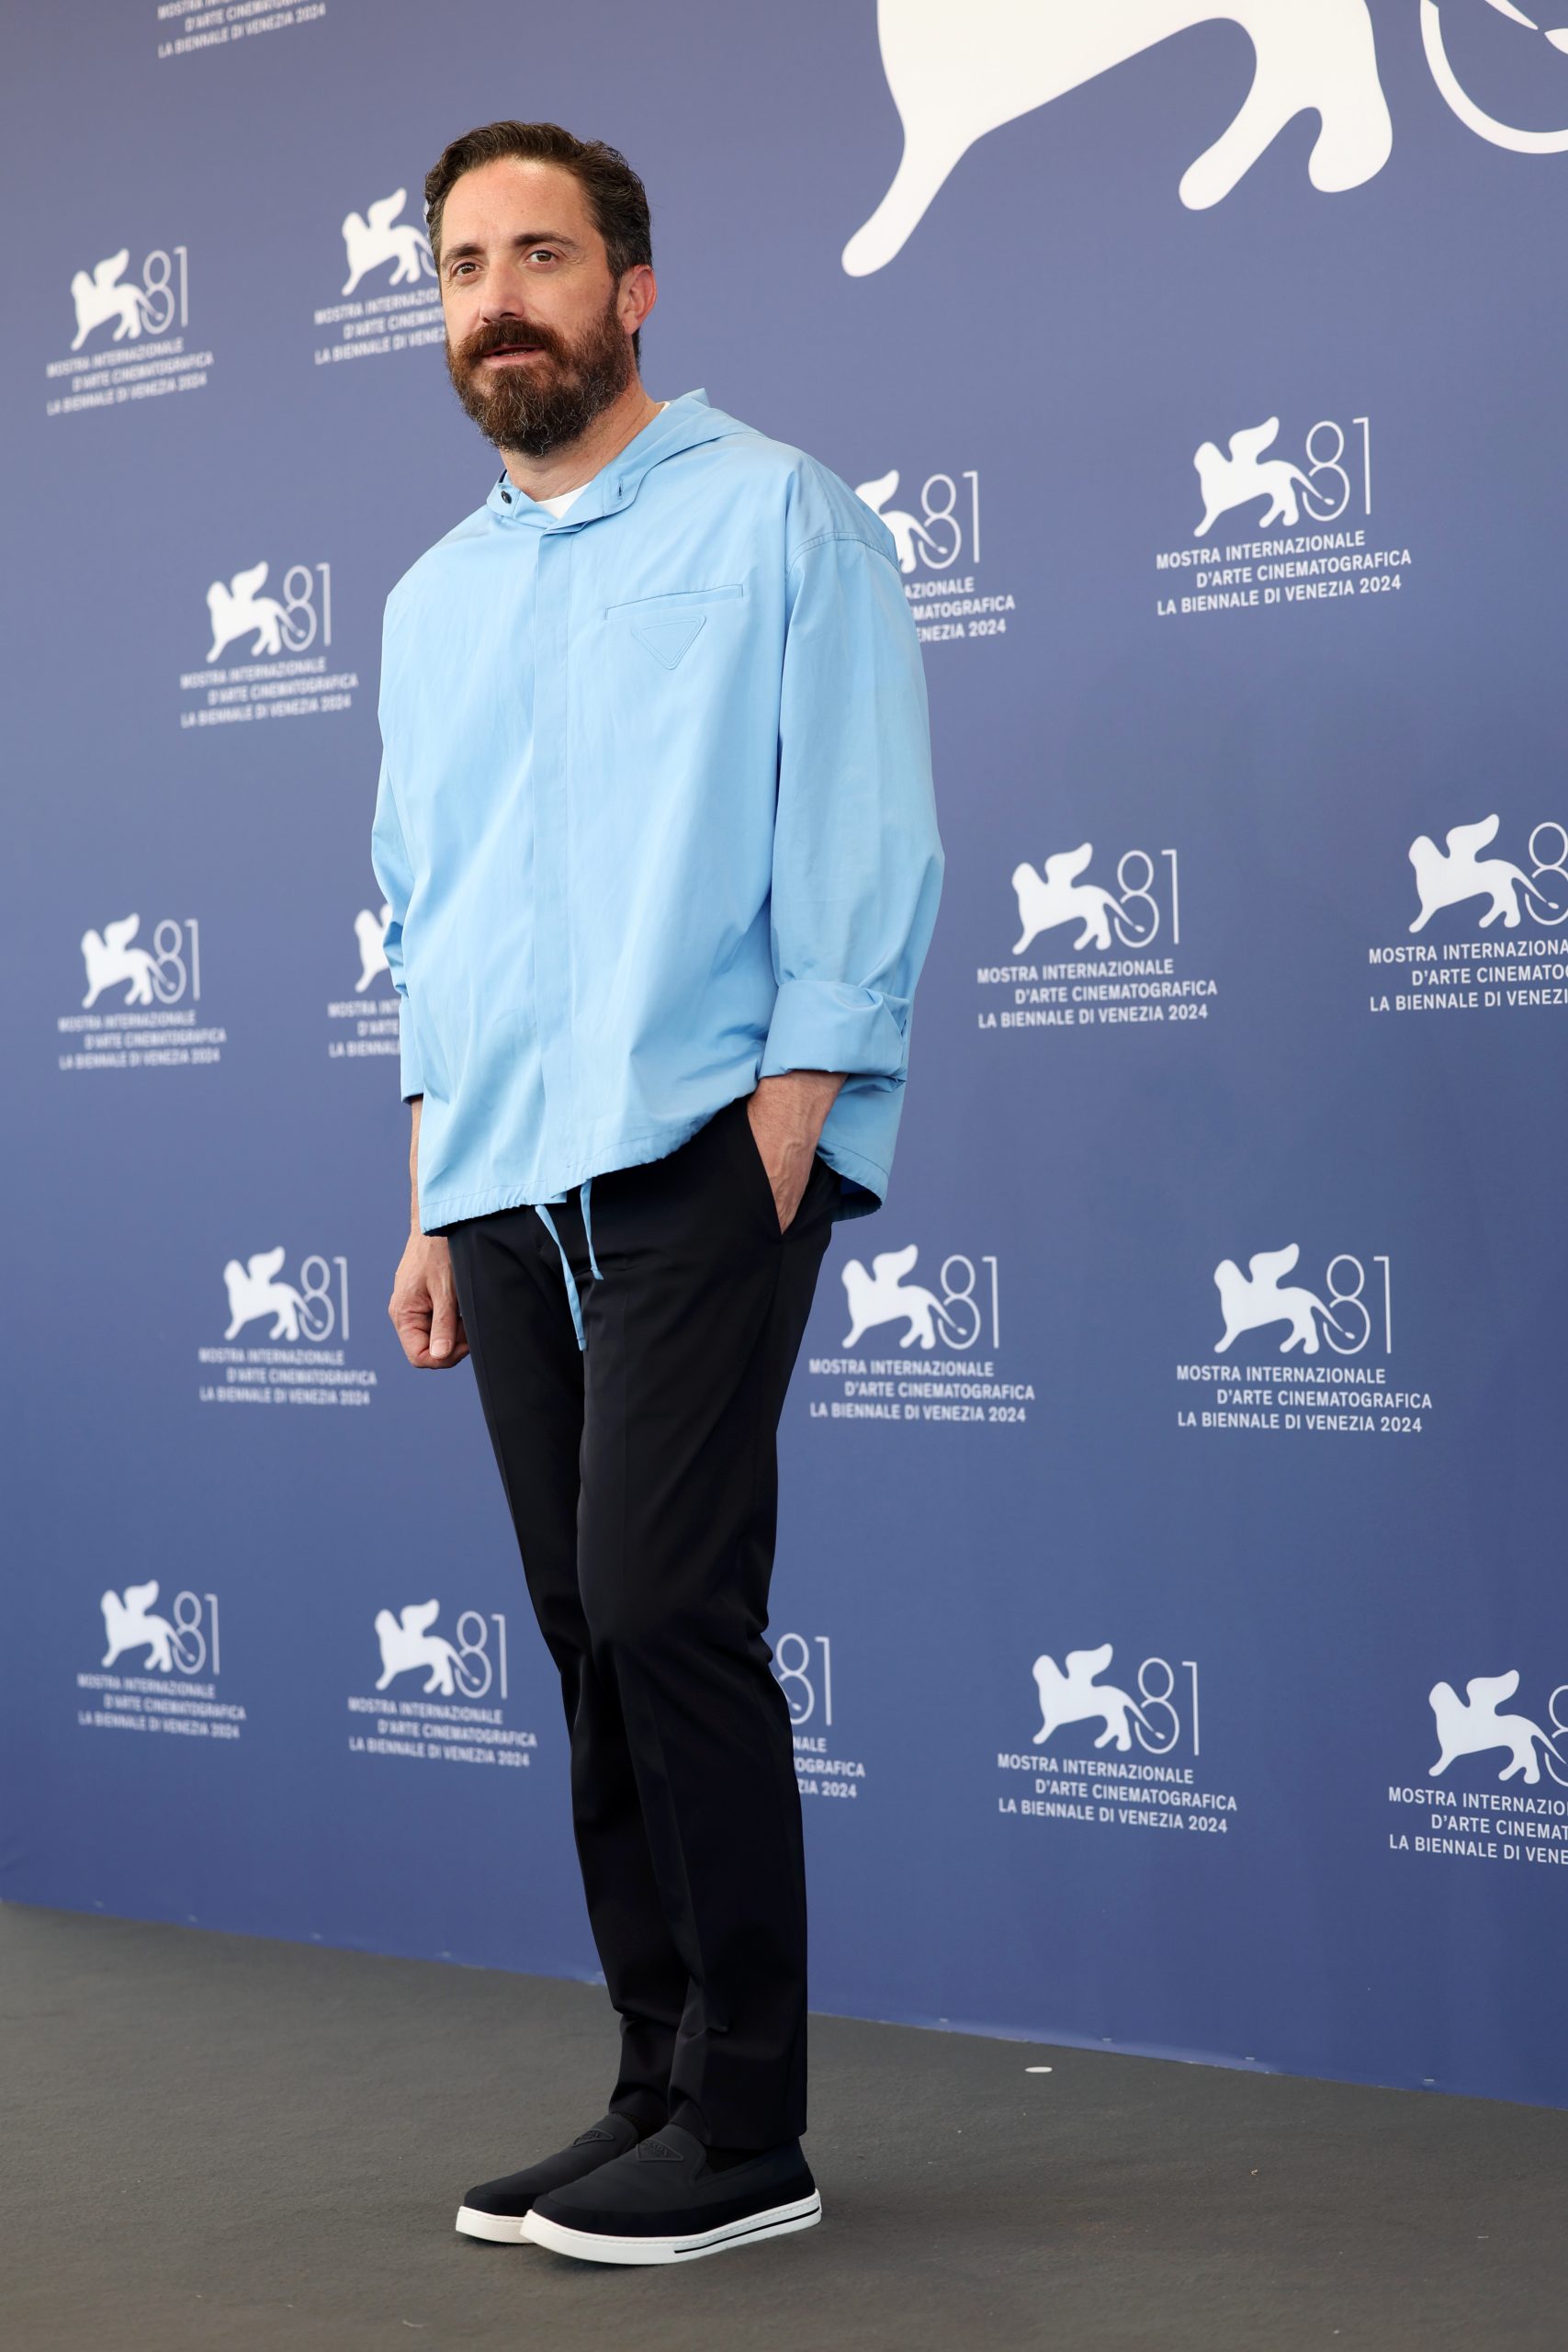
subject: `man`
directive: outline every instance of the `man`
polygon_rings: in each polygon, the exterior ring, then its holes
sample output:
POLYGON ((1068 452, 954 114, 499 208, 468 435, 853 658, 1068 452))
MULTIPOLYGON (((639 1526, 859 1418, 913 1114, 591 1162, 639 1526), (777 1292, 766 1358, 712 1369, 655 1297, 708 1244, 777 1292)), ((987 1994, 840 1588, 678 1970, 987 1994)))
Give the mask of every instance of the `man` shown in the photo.
POLYGON ((591 1923, 622 2034, 608 2112, 562 2152, 467 2193, 458 2230, 604 2261, 676 2260, 811 2225, 821 2208, 805 2155, 806 1931, 802 1834, 788 1712, 763 1635, 776 1521, 776 1427, 833 1219, 871 1212, 885 1194, 907 1069, 911 996, 933 924, 942 876, 919 649, 887 528, 827 469, 710 407, 701 390, 659 403, 642 390, 638 334, 656 297, 644 188, 617 152, 548 125, 498 122, 454 141, 424 185, 454 388, 505 464, 487 500, 400 580, 386 605, 373 864, 390 910, 385 948, 400 1000, 402 1096, 412 1103, 412 1224, 389 1308, 411 1363, 439 1369, 470 1357, 539 1624, 560 1674, 570 1732, 573 1820, 591 1923))

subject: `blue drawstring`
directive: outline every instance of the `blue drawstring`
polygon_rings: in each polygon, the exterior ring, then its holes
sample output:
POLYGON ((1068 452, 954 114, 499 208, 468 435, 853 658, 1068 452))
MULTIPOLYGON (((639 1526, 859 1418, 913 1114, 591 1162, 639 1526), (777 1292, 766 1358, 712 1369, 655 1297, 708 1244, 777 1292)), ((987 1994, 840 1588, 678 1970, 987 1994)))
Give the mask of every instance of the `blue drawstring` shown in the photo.
MULTIPOLYGON (((534 1204, 537 1212, 555 1242, 560 1256, 575 1334, 580 1351, 585 1351, 586 1343, 580 1295, 565 1249, 555 1223, 545 1204, 534 1204)), ((592 1179, 589 1178, 580 1188, 580 1199, 592 1276, 596 1279, 602 1278, 602 1272, 595 1255, 590 1220, 590 1202, 592 1179)), ((558 1202, 565 1201, 563 1194, 554 1197, 558 1202)))

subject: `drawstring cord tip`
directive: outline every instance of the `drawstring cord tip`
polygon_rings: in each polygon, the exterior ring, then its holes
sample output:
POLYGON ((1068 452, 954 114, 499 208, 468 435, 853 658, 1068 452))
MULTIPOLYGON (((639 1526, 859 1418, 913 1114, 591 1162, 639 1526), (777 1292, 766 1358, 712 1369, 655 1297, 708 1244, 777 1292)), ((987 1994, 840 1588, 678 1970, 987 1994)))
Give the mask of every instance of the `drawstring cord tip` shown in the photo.
MULTIPOLYGON (((586 1340, 580 1295, 566 1250, 555 1222, 544 1203, 535 1203, 534 1206, 555 1243, 560 1257, 569 1303, 579 1351, 585 1351, 586 1340)), ((589 1178, 580 1186, 580 1199, 592 1275, 595 1280, 603 1277, 595 1253, 590 1221, 590 1202, 592 1179, 589 1178)))

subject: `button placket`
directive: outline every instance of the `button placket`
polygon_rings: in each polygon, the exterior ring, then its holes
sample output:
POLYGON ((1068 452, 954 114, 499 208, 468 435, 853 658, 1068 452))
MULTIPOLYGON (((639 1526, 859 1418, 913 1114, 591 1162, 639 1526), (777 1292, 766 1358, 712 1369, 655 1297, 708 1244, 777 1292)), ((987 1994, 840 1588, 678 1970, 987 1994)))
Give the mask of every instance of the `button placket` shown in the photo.
POLYGON ((564 1144, 574 1129, 570 1023, 574 979, 570 925, 568 637, 571 558, 577 534, 545 530, 538 537, 535 592, 535 700, 533 741, 535 872, 535 969, 544 1086, 558 1146, 564 1144))

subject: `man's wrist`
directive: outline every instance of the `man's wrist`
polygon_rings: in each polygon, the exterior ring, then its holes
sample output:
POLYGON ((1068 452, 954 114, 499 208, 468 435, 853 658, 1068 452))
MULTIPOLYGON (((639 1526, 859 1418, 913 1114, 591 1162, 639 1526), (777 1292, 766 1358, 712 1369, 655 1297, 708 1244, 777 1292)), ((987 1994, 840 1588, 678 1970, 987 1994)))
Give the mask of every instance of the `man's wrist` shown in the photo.
POLYGON ((418 1160, 419 1140, 423 1104, 423 1093, 410 1097, 411 1119, 411 1132, 409 1170, 411 1188, 411 1237, 421 1233, 418 1188, 418 1160))
POLYGON ((751 1098, 772 1136, 784 1149, 797 1148, 814 1153, 830 1108, 844 1081, 844 1074, 815 1070, 797 1070, 761 1078, 751 1098))

